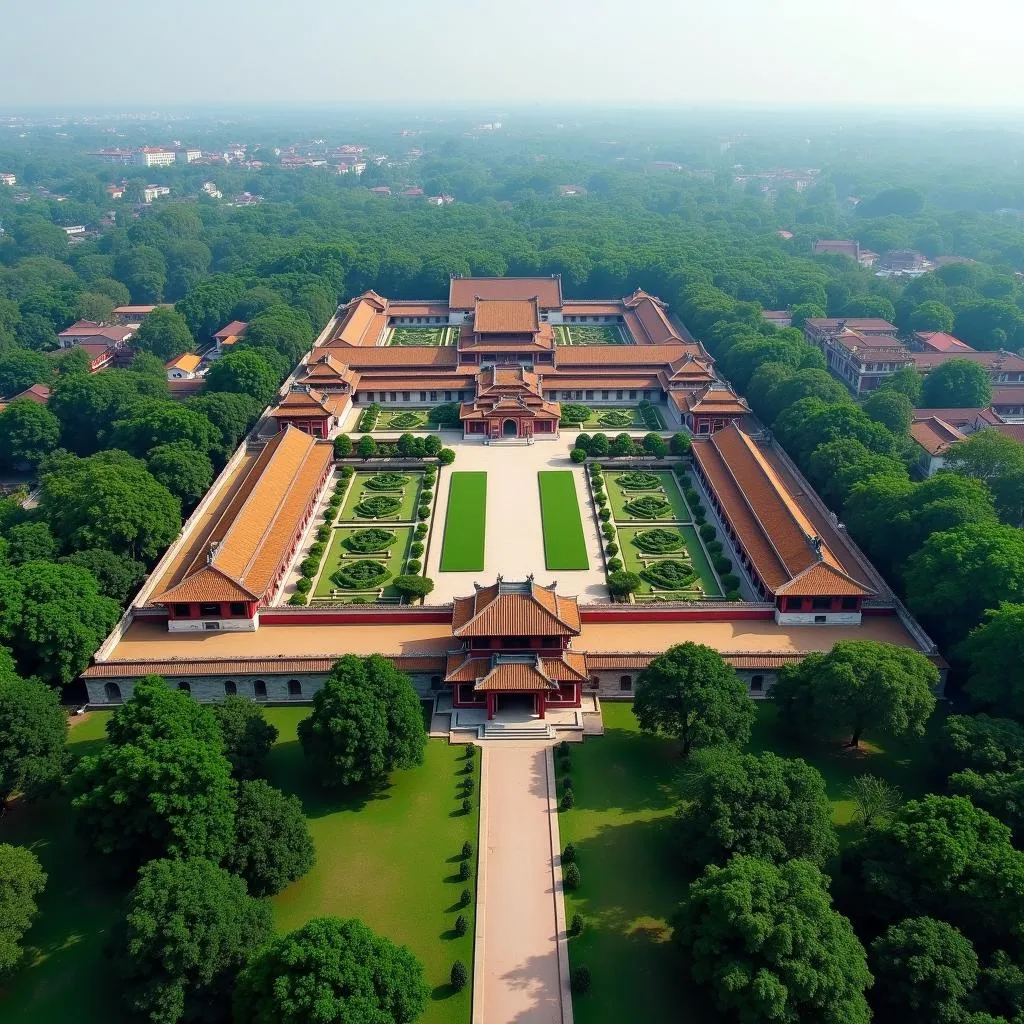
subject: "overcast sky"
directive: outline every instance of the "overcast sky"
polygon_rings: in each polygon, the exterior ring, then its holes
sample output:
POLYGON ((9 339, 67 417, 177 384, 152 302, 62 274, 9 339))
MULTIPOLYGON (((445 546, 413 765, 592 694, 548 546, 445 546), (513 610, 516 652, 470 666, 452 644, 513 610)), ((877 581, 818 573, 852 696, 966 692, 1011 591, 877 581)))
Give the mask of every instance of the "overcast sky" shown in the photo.
POLYGON ((213 0, 173 0, 169 3, 125 4, 123 0, 49 0, 43 4, 1 0, 3 41, 0 59, 0 112, 43 104, 63 107, 255 102, 498 102, 547 101, 814 104, 1024 107, 1024 74, 1020 53, 1024 30, 1024 5, 1018 0, 621 0, 213 0))

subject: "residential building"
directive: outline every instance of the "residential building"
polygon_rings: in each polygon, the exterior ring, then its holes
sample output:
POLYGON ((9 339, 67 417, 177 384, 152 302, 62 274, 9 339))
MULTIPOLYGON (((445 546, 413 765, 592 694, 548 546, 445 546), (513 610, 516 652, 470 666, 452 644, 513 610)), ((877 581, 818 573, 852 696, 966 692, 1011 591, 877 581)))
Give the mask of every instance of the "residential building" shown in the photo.
POLYGON ((790 327, 792 324, 792 314, 790 310, 764 310, 761 315, 765 320, 777 327, 782 328, 790 327))
POLYGON ((913 332, 911 346, 922 351, 939 352, 974 352, 973 348, 954 336, 944 332, 933 331, 929 332, 913 332))
POLYGON ((174 149, 166 149, 159 147, 143 147, 135 152, 135 163, 145 167, 161 167, 173 165, 177 159, 174 149))
POLYGON ((58 334, 58 341, 61 348, 70 348, 84 343, 101 340, 119 348, 129 340, 134 334, 134 330, 126 326, 121 326, 86 320, 79 320, 58 334))
POLYGON ((936 416, 922 416, 918 413, 914 417, 910 430, 910 436, 917 445, 918 453, 917 471, 925 478, 929 478, 945 467, 945 459, 951 447, 958 442, 964 440, 967 435, 955 426, 936 416))
POLYGON ((144 203, 149 204, 159 197, 170 195, 170 187, 159 185, 154 185, 145 186, 142 191, 144 203))
POLYGON ((123 198, 125 190, 125 186, 122 184, 112 184, 106 186, 106 191, 109 198, 113 200, 117 200, 123 198))
POLYGON ((85 235, 86 231, 85 225, 74 225, 63 227, 64 232, 70 237, 77 236, 81 236, 85 235))
POLYGON ((244 335, 247 328, 247 323, 235 320, 230 322, 219 330, 213 335, 213 339, 217 352, 220 353, 224 348, 229 348, 238 342, 244 335))
POLYGON ((898 340, 898 328, 882 318, 851 318, 811 318, 805 321, 803 330, 807 341, 824 351, 826 343, 836 334, 846 329, 854 330, 861 335, 892 338, 895 344, 898 340))
POLYGON ((0 184, 11 186, 16 185, 16 177, 13 173, 5 172, 0 174, 0 184))
POLYGON ((918 276, 930 269, 931 265, 919 251, 909 249, 889 250, 882 256, 877 259, 876 264, 880 276, 918 276))
POLYGON ((968 361, 983 366, 987 371, 994 385, 1007 385, 1019 388, 1024 399, 1024 356, 1004 350, 988 351, 963 351, 954 349, 949 351, 936 352, 928 351, 909 353, 918 372, 925 376, 935 368, 953 359, 968 361))
POLYGON ((191 380, 196 379, 203 361, 202 357, 194 353, 184 353, 164 363, 168 381, 181 380, 191 380))
POLYGON ((887 335, 872 335, 848 328, 833 332, 825 343, 824 353, 828 369, 846 385, 855 396, 870 393, 887 377, 912 363, 912 353, 904 346, 887 335))
POLYGON ((202 153, 200 149, 191 147, 179 147, 174 150, 175 161, 179 163, 184 163, 188 164, 201 159, 202 153))

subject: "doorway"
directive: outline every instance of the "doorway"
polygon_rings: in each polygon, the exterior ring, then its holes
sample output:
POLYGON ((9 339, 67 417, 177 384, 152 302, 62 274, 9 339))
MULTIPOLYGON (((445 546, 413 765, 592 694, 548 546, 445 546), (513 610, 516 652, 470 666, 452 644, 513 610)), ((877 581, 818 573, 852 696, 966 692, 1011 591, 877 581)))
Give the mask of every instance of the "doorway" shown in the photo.
POLYGON ((518 426, 516 421, 512 419, 506 419, 503 424, 502 433, 504 437, 518 437, 518 426))
POLYGON ((498 693, 496 713, 509 720, 521 720, 533 717, 536 713, 536 699, 534 693, 526 693, 515 692, 511 693, 498 693))

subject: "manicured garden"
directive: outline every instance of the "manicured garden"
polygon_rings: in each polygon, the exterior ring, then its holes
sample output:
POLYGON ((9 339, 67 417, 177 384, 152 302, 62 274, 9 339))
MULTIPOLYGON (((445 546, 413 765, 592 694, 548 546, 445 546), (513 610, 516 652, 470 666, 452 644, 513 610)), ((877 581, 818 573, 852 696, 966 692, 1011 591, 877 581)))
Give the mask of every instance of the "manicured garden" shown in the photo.
POLYGON ((584 346, 599 345, 617 345, 632 344, 625 332, 616 325, 592 325, 563 324, 555 326, 556 343, 563 345, 580 345, 584 346))
POLYGON ((375 599, 393 600, 400 596, 388 582, 394 577, 403 574, 413 541, 413 527, 383 527, 337 528, 333 530, 323 567, 314 589, 314 599, 338 599, 372 590, 375 599), (387 574, 375 582, 366 578, 366 569, 353 571, 357 563, 367 561, 383 566, 387 574))
POLYGON ((617 526, 619 554, 626 571, 637 573, 642 581, 638 596, 652 595, 669 590, 685 591, 687 598, 722 598, 723 591, 694 526, 677 524, 670 527, 655 527, 617 526), (664 566, 665 562, 683 564, 688 570, 676 578, 673 586, 673 573, 679 572, 674 565, 664 566))
MULTIPOLYGON (((574 997, 574 1016, 578 1024, 610 1024, 624 1020, 685 1022, 689 1024, 717 1024, 724 1021, 696 991, 671 944, 668 920, 685 893, 686 882, 673 847, 673 817, 678 804, 678 776, 681 766, 675 741, 641 734, 629 702, 603 702, 604 737, 571 747, 574 808, 559 813, 560 842, 574 844, 581 883, 578 889, 566 892, 566 919, 580 913, 586 922, 582 934, 569 940, 570 966, 587 965, 593 978, 589 993, 574 997)), ((867 771, 898 786, 906 798, 917 796, 926 789, 927 758, 922 758, 920 741, 866 743, 856 753, 835 743, 793 746, 775 731, 776 708, 769 702, 758 703, 753 739, 745 749, 753 753, 770 750, 782 756, 803 758, 823 773, 841 841, 850 834, 853 803, 845 791, 854 777, 867 771)))
POLYGON ((458 335, 458 328, 445 325, 425 325, 423 326, 402 326, 393 328, 386 343, 391 346, 410 347, 435 347, 453 345, 458 335))
POLYGON ((486 472, 453 472, 451 476, 440 564, 441 571, 452 572, 482 571, 484 567, 486 522, 486 472))
POLYGON ((567 407, 563 404, 563 426, 572 429, 578 428, 584 431, 603 431, 609 433, 632 429, 665 429, 664 419, 656 405, 650 404, 642 409, 639 405, 615 407, 589 406, 584 402, 579 403, 570 403, 574 408, 577 404, 589 410, 589 415, 581 421, 570 422, 564 415, 567 407))
POLYGON ((656 519, 684 523, 692 522, 692 516, 673 474, 668 471, 635 472, 610 470, 605 473, 612 517, 617 522, 642 522, 656 519))
POLYGON ((574 474, 571 470, 543 471, 538 473, 546 568, 550 570, 585 570, 589 568, 589 560, 576 493, 574 474))
POLYGON ((383 408, 380 413, 373 429, 380 431, 397 431, 424 430, 433 429, 428 420, 429 408, 383 408))
POLYGON ((407 522, 415 520, 423 477, 421 472, 404 470, 396 473, 379 473, 371 471, 359 471, 354 474, 341 514, 341 521, 377 521, 407 522))
MULTIPOLYGON (((266 708, 266 718, 281 732, 269 758, 269 782, 301 800, 316 849, 316 867, 272 900, 276 930, 283 932, 324 914, 359 918, 380 934, 408 946, 423 965, 431 994, 420 1024, 469 1024, 472 978, 462 991, 454 994, 447 980, 453 961, 460 960, 472 973, 478 814, 475 794, 466 813, 462 809, 466 779, 474 778, 474 793, 479 792, 479 755, 471 762, 463 761, 463 749, 438 740, 428 741, 423 766, 393 773, 381 787, 355 787, 331 793, 313 784, 297 738, 297 723, 311 712, 307 707, 266 708), (469 881, 460 879, 461 852, 466 841, 471 845, 469 881), (454 923, 460 913, 469 920, 467 932, 458 936, 454 923), (470 890, 468 909, 460 905, 462 890, 470 890)), ((27 936, 29 962, 0 988, 0 1018, 7 1024, 105 1024, 126 1018, 104 949, 122 910, 123 893, 105 881, 101 863, 89 854, 73 827, 74 815, 64 796, 14 807, 0 823, 0 841, 31 846, 48 876, 37 923, 27 936)), ((93 713, 70 730, 69 749, 75 757, 94 752, 104 740, 108 713, 93 713)))

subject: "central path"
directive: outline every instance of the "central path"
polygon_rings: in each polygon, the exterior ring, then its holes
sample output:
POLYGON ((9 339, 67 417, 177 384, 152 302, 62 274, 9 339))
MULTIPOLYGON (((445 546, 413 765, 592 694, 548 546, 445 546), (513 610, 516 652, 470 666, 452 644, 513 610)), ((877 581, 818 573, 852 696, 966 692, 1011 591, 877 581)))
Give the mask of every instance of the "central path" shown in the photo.
POLYGON ((550 747, 518 741, 489 741, 483 747, 481 810, 481 848, 475 960, 474 1024, 573 1024, 560 875, 557 817, 550 747))

